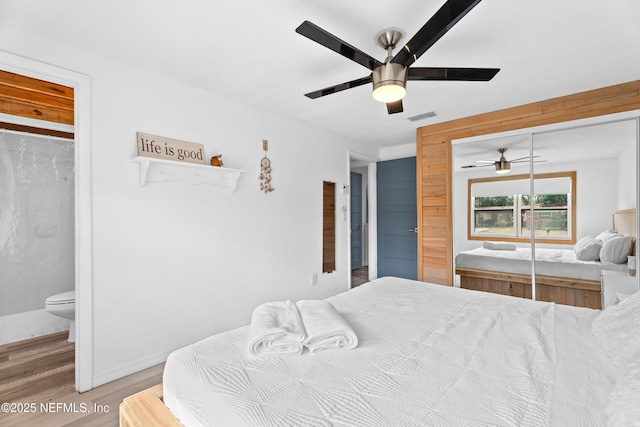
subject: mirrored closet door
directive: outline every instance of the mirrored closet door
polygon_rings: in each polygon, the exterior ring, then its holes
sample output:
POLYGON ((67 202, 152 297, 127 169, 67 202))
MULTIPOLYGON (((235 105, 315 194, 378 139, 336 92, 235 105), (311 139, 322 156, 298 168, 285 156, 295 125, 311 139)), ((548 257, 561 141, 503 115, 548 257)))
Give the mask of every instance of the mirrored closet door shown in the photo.
POLYGON ((527 206, 531 183, 531 141, 529 135, 518 135, 510 137, 496 138, 453 145, 454 173, 453 198, 454 228, 454 261, 457 285, 466 288, 527 298, 532 298, 531 276, 533 266, 526 260, 531 248, 527 218, 527 206), (511 268, 504 269, 505 258, 511 259, 511 268), (515 277, 524 278, 516 282, 515 277))
POLYGON ((627 274, 627 255, 633 255, 635 250, 629 244, 636 234, 638 124, 635 118, 602 120, 597 123, 584 124, 568 123, 552 130, 532 131, 497 137, 488 136, 468 141, 457 141, 452 147, 453 169, 453 251, 456 286, 557 303, 598 308, 602 306, 601 289, 602 269, 618 271, 620 275, 627 274), (617 237, 616 247, 602 247, 605 237, 617 237), (632 223, 634 228, 614 225, 615 217, 624 224, 632 223), (601 251, 605 259, 600 261, 601 251))

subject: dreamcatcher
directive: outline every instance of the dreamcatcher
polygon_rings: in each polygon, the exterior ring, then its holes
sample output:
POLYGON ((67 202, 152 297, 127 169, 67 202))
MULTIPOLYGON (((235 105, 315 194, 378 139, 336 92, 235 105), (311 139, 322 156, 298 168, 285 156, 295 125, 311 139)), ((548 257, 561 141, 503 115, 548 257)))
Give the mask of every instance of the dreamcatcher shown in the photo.
POLYGON ((261 160, 261 173, 259 177, 260 183, 260 190, 267 193, 275 191, 271 184, 272 177, 271 176, 272 169, 270 160, 267 156, 268 146, 268 141, 263 139, 263 148, 265 155, 261 160))

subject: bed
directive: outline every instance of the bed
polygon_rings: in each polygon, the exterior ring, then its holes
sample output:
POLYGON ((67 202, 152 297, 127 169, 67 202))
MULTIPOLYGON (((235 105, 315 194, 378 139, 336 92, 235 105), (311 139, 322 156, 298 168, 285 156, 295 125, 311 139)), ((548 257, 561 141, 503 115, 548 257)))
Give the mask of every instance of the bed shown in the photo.
MULTIPOLYGON (((121 426, 342 426, 577 426, 606 424, 611 393, 616 393, 620 369, 591 330, 595 319, 633 303, 640 313, 640 298, 630 297, 618 305, 603 311, 547 303, 385 276, 328 299, 356 332, 359 343, 356 349, 285 357, 250 357, 247 350, 249 326, 218 334, 178 350, 170 355, 165 366, 163 384, 125 399, 120 408, 121 426)), ((636 388, 633 397, 635 403, 639 397, 636 388)))
MULTIPOLYGON (((618 264, 607 262, 576 260, 574 249, 546 249, 536 248, 536 300, 600 309, 601 305, 601 270, 626 270, 626 263, 618 264)), ((486 249, 481 247, 457 254, 455 260, 455 274, 460 277, 460 287, 531 299, 531 252, 529 248, 519 248, 515 251, 486 249)), ((612 216, 613 230, 622 235, 636 238, 636 209, 615 211, 612 216)))

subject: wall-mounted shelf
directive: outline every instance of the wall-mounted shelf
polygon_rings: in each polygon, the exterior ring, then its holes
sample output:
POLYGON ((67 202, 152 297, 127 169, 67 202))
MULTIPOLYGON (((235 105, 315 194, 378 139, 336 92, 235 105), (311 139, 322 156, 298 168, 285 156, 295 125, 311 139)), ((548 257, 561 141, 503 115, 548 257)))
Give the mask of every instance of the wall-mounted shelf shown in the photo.
POLYGON ((243 171, 242 170, 191 163, 159 159, 139 156, 133 158, 132 161, 140 164, 140 186, 144 186, 148 182, 164 182, 170 180, 178 180, 193 184, 209 183, 210 184, 220 186, 231 192, 235 191, 238 178, 243 171))

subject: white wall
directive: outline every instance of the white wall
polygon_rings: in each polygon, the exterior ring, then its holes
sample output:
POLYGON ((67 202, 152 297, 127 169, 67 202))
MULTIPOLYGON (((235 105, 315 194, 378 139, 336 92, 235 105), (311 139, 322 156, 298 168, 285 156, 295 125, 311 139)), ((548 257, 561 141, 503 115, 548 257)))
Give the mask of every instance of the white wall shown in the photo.
MULTIPOLYGON (((252 309, 261 302, 279 299, 321 298, 349 289, 346 222, 337 217, 337 270, 331 274, 321 274, 322 180, 348 184, 347 149, 374 156, 369 147, 261 111, 172 79, 32 35, 13 28, 0 28, 0 49, 80 73, 91 77, 91 141, 79 141, 92 147, 93 262, 93 385, 98 385, 162 361, 170 351, 217 332, 248 323, 252 309), (226 166, 245 170, 233 194, 207 184, 191 185, 180 182, 138 184, 138 165, 130 161, 136 154, 136 131, 205 144, 206 155, 221 153, 226 166), (258 179, 263 137, 268 139, 275 192, 266 195, 258 191, 258 179), (318 285, 311 287, 311 276, 319 273, 318 285)), ((337 194, 337 207, 348 204, 347 195, 337 194)))
MULTIPOLYGON (((577 201, 576 223, 577 238, 589 235, 595 236, 602 231, 612 226, 612 213, 619 209, 617 196, 618 180, 617 175, 609 172, 616 169, 617 159, 612 158, 583 162, 568 162, 559 166, 540 164, 535 167, 536 173, 543 173, 577 171, 577 201)), ((479 247, 481 242, 467 239, 467 224, 468 180, 472 178, 478 178, 487 174, 481 175, 477 172, 455 173, 454 180, 454 254, 479 247)), ((568 248, 568 245, 546 245, 539 243, 539 247, 549 247, 568 248)))
POLYGON ((414 157, 416 156, 416 142, 413 143, 405 144, 383 147, 380 148, 380 161, 393 160, 401 158, 414 157))

